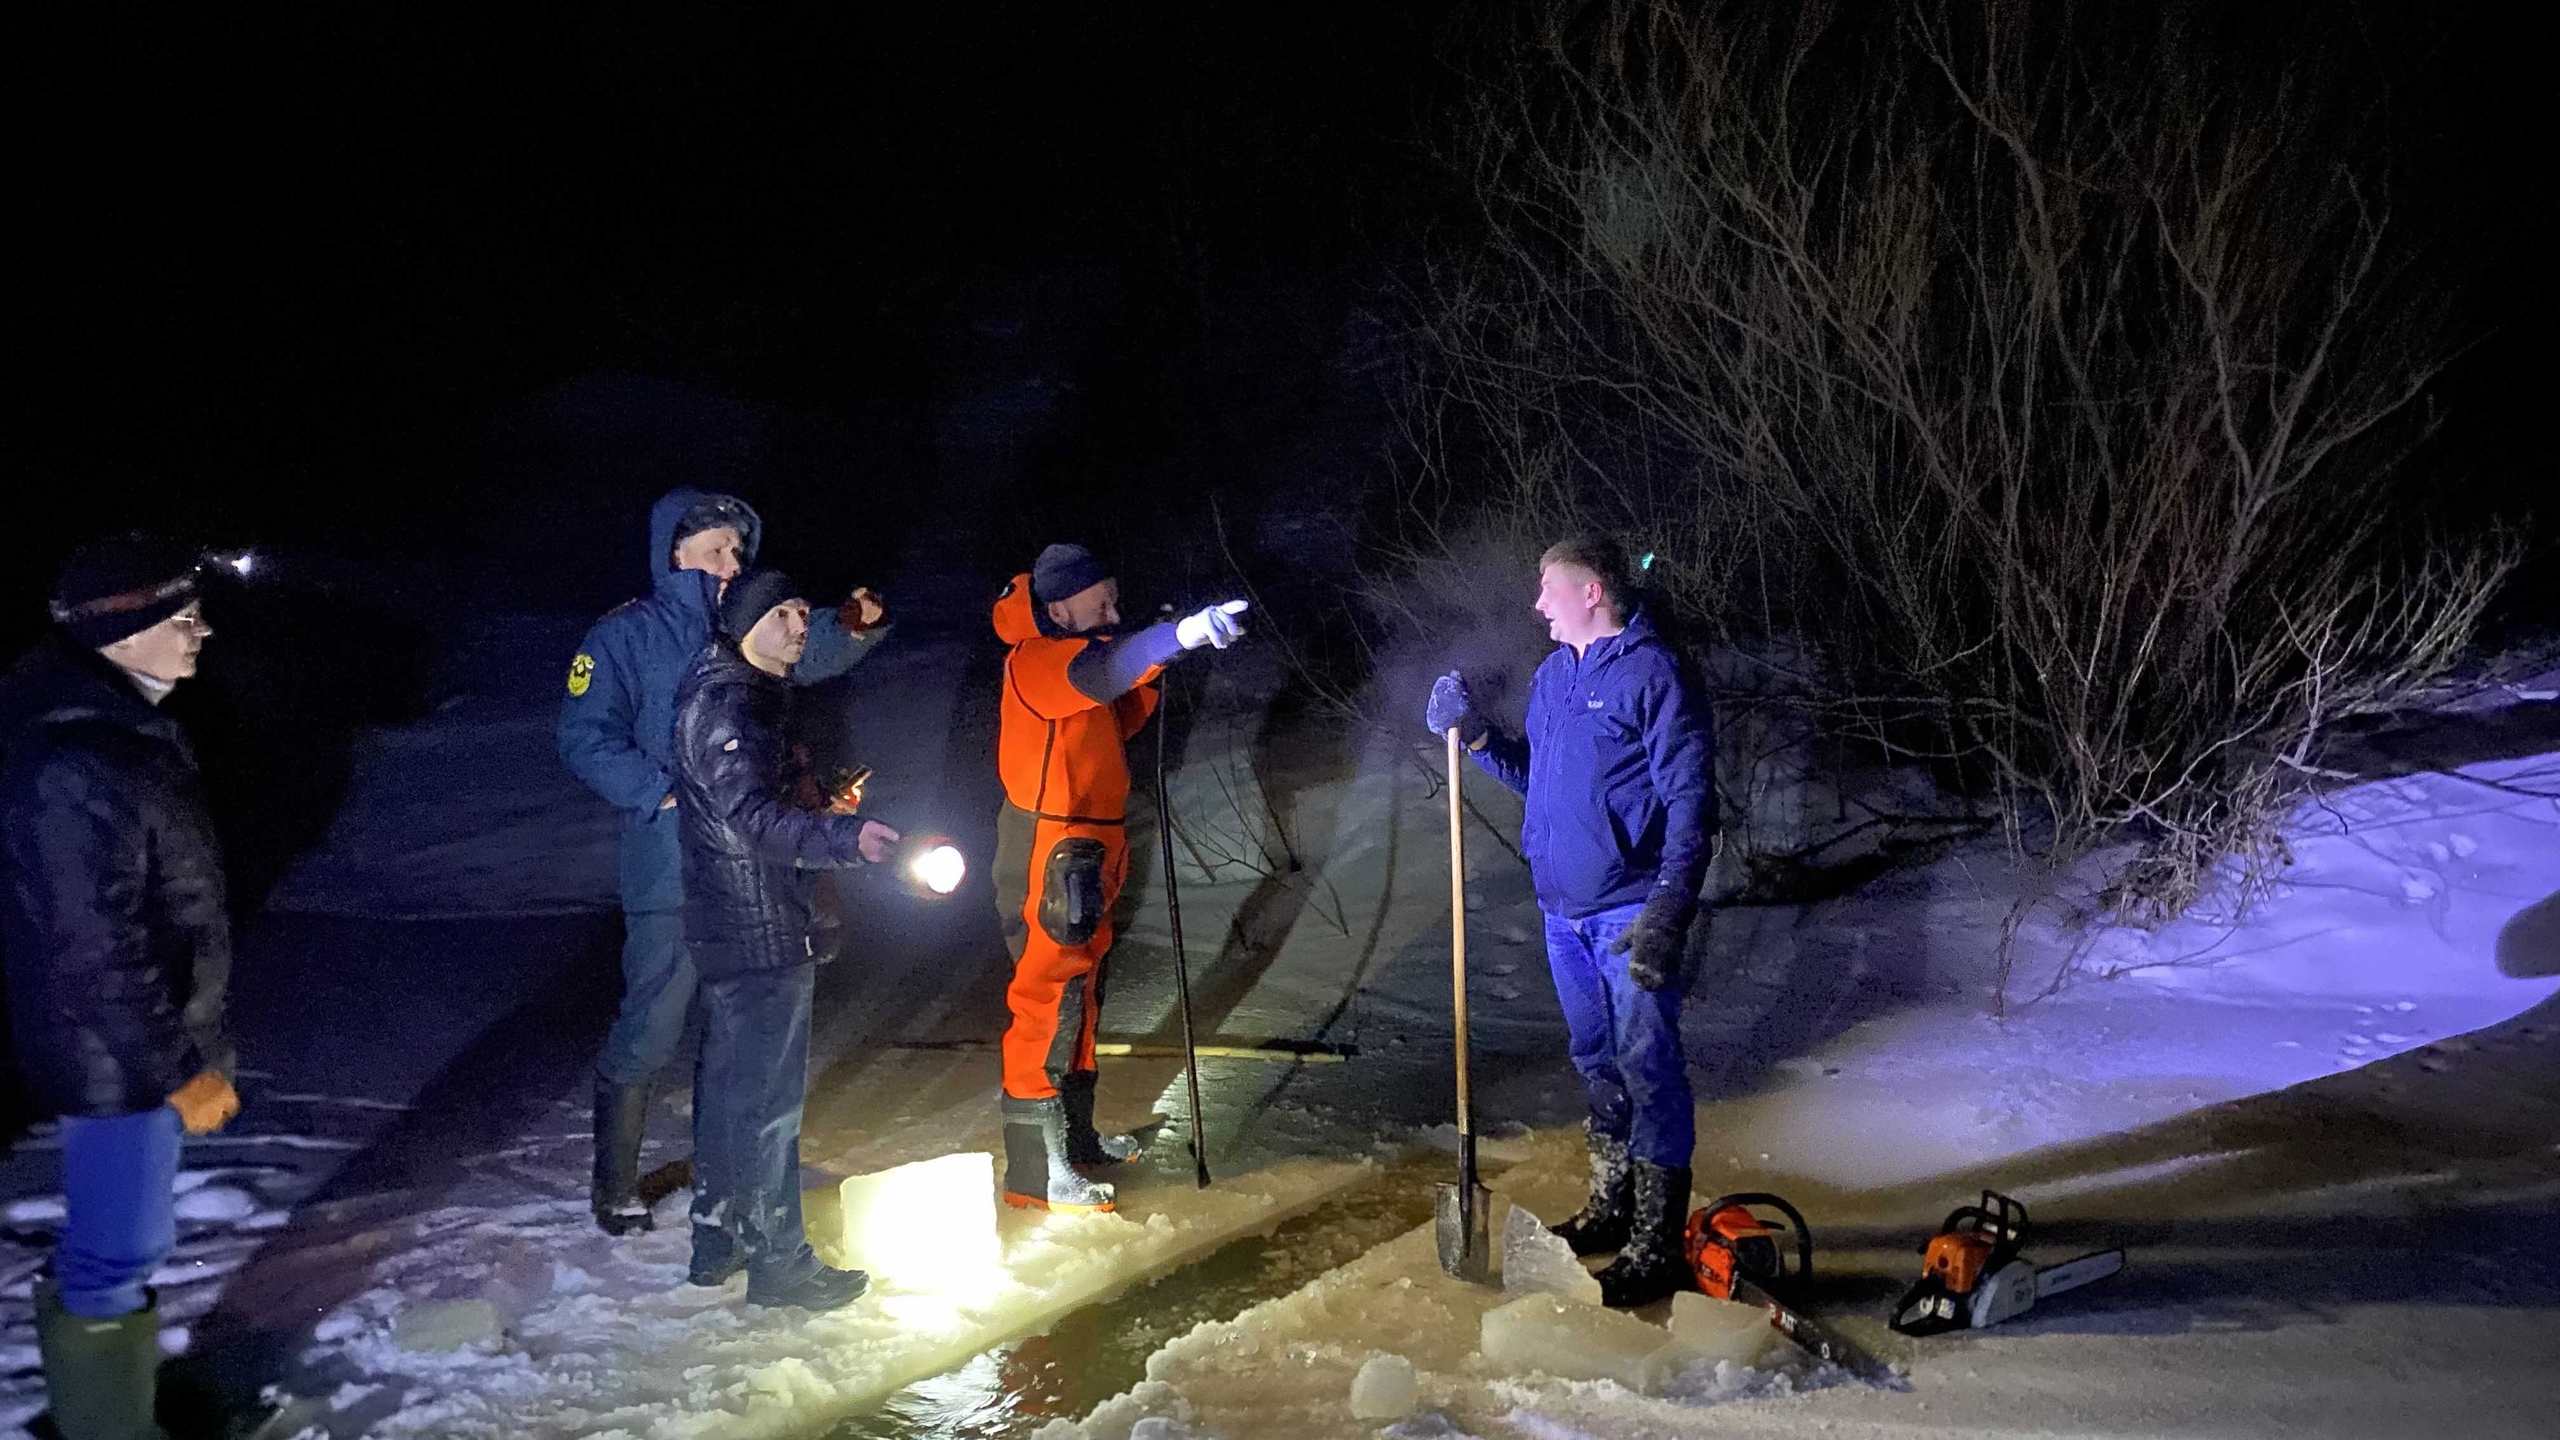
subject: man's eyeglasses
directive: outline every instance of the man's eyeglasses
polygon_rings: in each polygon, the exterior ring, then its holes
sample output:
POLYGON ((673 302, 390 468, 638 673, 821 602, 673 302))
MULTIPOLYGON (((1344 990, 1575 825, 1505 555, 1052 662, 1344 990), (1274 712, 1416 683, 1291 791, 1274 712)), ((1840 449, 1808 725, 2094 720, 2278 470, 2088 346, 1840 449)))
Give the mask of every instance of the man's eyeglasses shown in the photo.
POLYGON ((213 632, 213 628, 200 611, 191 609, 179 611, 170 616, 168 622, 180 631, 191 634, 199 638, 209 637, 213 632))

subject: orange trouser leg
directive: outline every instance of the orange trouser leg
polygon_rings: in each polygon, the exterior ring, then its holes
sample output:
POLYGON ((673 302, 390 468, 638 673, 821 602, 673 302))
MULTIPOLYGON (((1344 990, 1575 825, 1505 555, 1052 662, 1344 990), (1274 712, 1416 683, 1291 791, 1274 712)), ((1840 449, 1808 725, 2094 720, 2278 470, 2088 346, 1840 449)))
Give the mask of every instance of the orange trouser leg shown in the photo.
POLYGON ((1110 917, 1125 879, 1126 849, 1121 827, 1074 825, 1042 819, 1032 823, 1032 844, 1005 847, 1004 863, 1022 865, 1023 901, 1005 917, 1009 946, 1015 950, 1015 969, 1007 994, 1012 1020, 1002 1042, 1004 1092, 1022 1100, 1055 1096, 1059 1079, 1071 1071, 1092 1069, 1099 1012, 1097 975, 1116 937, 1110 917), (1092 934, 1078 943, 1064 943, 1041 925, 1042 892, 1051 853, 1062 839, 1088 837, 1102 843, 1102 914, 1092 934))

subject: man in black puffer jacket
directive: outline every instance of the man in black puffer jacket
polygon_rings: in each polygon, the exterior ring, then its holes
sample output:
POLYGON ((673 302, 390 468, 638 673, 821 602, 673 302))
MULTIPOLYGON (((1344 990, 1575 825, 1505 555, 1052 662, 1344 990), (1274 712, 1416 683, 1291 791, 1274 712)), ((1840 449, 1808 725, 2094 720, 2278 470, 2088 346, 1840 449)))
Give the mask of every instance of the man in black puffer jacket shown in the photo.
POLYGON ((821 872, 886 862, 900 836, 886 824, 793 805, 788 731, 789 671, 807 641, 810 606, 780 572, 760 569, 733 580, 719 604, 718 639, 697 660, 677 690, 674 744, 683 858, 683 937, 699 981, 705 1032, 696 1066, 692 1282, 715 1285, 745 1268, 749 1303, 833 1309, 852 1302, 868 1287, 865 1274, 825 1267, 806 1244, 800 1204, 799 1147, 817 946, 813 882, 821 872))
POLYGON ((0 682, 0 936, 16 1055, 38 1113, 58 1115, 66 1214, 49 1276, 35 1288, 36 1322, 55 1432, 71 1439, 153 1437, 159 1318, 146 1282, 173 1249, 180 1133, 217 1129, 238 1109, 222 1015, 231 955, 223 871, 191 751, 177 724, 154 708, 195 666, 206 636, 193 549, 138 534, 87 546, 65 564, 51 601, 56 630, 0 682))

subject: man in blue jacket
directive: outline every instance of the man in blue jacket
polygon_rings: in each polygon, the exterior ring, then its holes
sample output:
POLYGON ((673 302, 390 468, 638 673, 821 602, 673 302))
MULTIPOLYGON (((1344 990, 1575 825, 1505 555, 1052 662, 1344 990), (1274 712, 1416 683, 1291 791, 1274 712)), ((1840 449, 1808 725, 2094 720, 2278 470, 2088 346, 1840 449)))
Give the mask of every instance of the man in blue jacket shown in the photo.
POLYGON ((1465 679, 1455 670, 1434 683, 1425 718, 1436 734, 1455 730, 1482 769, 1526 799, 1521 838, 1541 910, 1553 979, 1568 1024, 1572 1063, 1586 1085, 1591 1175, 1587 1207, 1555 1228, 1581 1254, 1619 1253, 1599 1276, 1606 1305, 1638 1307, 1690 1286, 1682 1244, 1695 1139, 1693 1104, 1680 1032, 1683 954, 1711 851, 1716 818, 1711 713, 1679 657, 1634 602, 1634 578, 1619 547, 1605 539, 1576 537, 1552 547, 1541 560, 1537 608, 1558 646, 1532 677, 1524 736, 1506 736, 1474 709, 1465 679))
MULTIPOLYGON (((680 943, 682 883, 672 742, 676 691, 688 668, 715 637, 717 603, 728 583, 754 562, 761 537, 761 518, 735 497, 679 487, 654 502, 648 527, 652 593, 609 612, 591 628, 571 663, 557 733, 558 751, 574 775, 624 814, 619 885, 625 918, 623 1001, 597 1064, 594 1103, 595 1151, 591 1203, 599 1227, 616 1236, 650 1228, 650 1212, 638 1194, 639 1156, 652 1084, 678 1047, 697 981, 680 943)), ((865 655, 885 633, 885 607, 865 588, 840 608, 814 612, 805 654, 789 677, 803 686, 839 676, 865 655)))

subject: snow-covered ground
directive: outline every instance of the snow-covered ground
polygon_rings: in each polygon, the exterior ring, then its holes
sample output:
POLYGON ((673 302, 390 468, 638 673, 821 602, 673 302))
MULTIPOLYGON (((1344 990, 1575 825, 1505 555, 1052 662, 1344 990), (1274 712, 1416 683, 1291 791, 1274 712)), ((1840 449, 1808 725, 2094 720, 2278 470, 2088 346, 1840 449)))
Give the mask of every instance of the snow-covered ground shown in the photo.
MULTIPOLYGON (((1661 1395, 1502 1370, 1477 1354, 1480 1315, 1502 1298, 1441 1277, 1406 1201, 1449 1113, 1446 841, 1430 746, 1305 715, 1277 733, 1262 718, 1285 678, 1267 655, 1186 669, 1175 721, 1173 795, 1198 1025, 1217 1044, 1300 1041, 1329 1055, 1204 1060, 1211 1190, 1191 1189, 1165 913, 1144 825, 1134 915, 1111 986, 1104 1030, 1142 1053, 1105 1063, 1105 1120, 1175 1119, 1117 1217, 1004 1218, 1002 1274, 967 1292, 896 1285, 833 1319, 745 1311, 738 1293, 682 1285, 681 1189, 661 1202, 666 1233, 616 1244, 585 1218, 585 1068, 612 1003, 611 822, 550 763, 548 683, 475 694, 367 744, 347 810, 245 939, 241 1007, 251 1109, 234 1133, 189 1144, 181 1252, 160 1283, 189 1345, 280 1383, 306 1436, 818 1434, 925 1376, 995 1374, 976 1394, 891 1434, 1369 1436, 1346 1406, 1353 1374, 1375 1352, 1411 1358, 1425 1408, 1388 1433, 1520 1437, 1751 1434, 2388 1435, 2459 1417, 2462 1435, 2528 1435, 2560 1399, 2560 1271, 2540 1230, 2559 1187, 2560 759, 2508 758, 2331 791, 2292 818, 2293 868, 2275 899, 2236 923, 2199 914, 2159 931, 2067 932, 2049 905, 2024 927, 2004 1016, 1991 1017, 1998 934, 2023 885, 1995 845, 1974 843, 1820 905, 1727 908, 1700 940, 1688 1028, 1701 1105, 1699 1192, 1775 1187, 1809 1212, 1825 1248, 1817 1310, 1910 1370, 1907 1392, 1771 1372, 1687 1375, 1661 1395), (2025 1198, 2049 1227, 2044 1258, 2123 1243, 2128 1272, 1990 1335, 1902 1344, 1879 1323, 1930 1223, 1987 1184, 2025 1198), (1287 1243, 1324 1265, 1280 1264, 1123 1375, 1090 1356, 1038 1406, 1010 1364, 1025 1333, 1111 1311, 1102 1301, 1283 1222, 1287 1243)), ((990 1149, 1004 966, 982 877, 940 906, 881 889, 856 897, 869 946, 823 974, 805 1152, 813 1188, 936 1154, 990 1149)), ((1523 870, 1492 837, 1517 819, 1510 799, 1473 776, 1468 926, 1486 1162, 1504 1196, 1552 1216, 1579 1187, 1578 1108, 1523 870)), ((989 853, 991 652, 966 586, 913 575, 904 629, 846 688, 845 748, 880 771, 876 810, 989 853)), ((57 1199, 41 1136, 7 1167, 6 1415, 23 1420, 40 1402, 25 1297, 57 1199)), ((680 1093, 656 1115, 652 1163, 683 1155, 680 1093)), ((562 622, 534 619, 521 650, 552 643, 562 622)))
MULTIPOLYGON (((1177 1338, 1149 1358, 1148 1382, 1045 1440, 1119 1440, 1144 1416, 1167 1435, 1605 1437, 1705 1434, 2400 1435, 2440 1426, 2462 1435, 2543 1435, 2560 1390, 2560 1260, 2548 1248, 2548 1211, 2560 1181, 2560 951, 2551 926, 2560 906, 2560 761, 2527 758, 2362 785, 2305 805, 2289 827, 2296 862, 2280 895, 2247 918, 2087 937, 2031 926, 2018 968, 2037 979, 2071 953, 2092 974, 1995 1020, 1987 1013, 1999 923, 2017 890, 1994 854, 1976 849, 1810 910, 1732 910, 1719 916, 1693 1000, 1692 1053, 1711 1088, 1700 1109, 1699 1194, 1774 1188, 1799 1202, 1825 1242, 1817 1306, 1852 1338, 1909 1370, 1907 1393, 1697 1373, 1653 1396, 1610 1382, 1524 1376, 1483 1359, 1477 1326, 1503 1295, 1445 1278, 1422 1229, 1292 1293, 1177 1338), (1887 1302, 1917 1272, 1913 1249, 1940 1216, 1990 1185, 2030 1203, 2046 1229, 2040 1259, 2127 1245, 2129 1272, 1984 1336, 1901 1341, 1881 1325, 1887 1302), (1376 1354, 1404 1355, 1420 1372, 1423 1410, 1389 1431, 1349 1413, 1352 1377, 1376 1354), (1768 1066, 1723 1063, 1765 1041, 1772 1016, 1810 1042, 1768 1066)), ((1495 1187, 1552 1219, 1579 1202, 1577 1137, 1541 1129, 1495 1187)))

